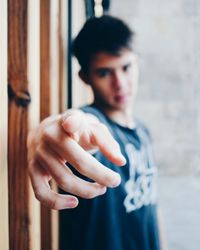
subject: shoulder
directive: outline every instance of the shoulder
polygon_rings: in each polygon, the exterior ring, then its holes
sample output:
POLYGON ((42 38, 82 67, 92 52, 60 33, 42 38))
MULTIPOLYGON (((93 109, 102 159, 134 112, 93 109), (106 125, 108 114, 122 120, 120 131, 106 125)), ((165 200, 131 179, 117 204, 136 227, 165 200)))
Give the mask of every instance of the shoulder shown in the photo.
POLYGON ((86 105, 79 107, 79 109, 86 113, 96 113, 98 111, 96 107, 94 105, 90 104, 91 105, 86 105))
POLYGON ((151 141, 152 141, 152 139, 150 131, 146 124, 144 122, 137 118, 135 118, 136 127, 138 131, 139 131, 141 135, 147 138, 151 141))
POLYGON ((106 123, 107 123, 107 121, 106 117, 102 111, 98 109, 95 105, 91 104, 90 105, 86 105, 79 108, 81 110, 86 113, 89 113, 97 117, 101 122, 106 123))

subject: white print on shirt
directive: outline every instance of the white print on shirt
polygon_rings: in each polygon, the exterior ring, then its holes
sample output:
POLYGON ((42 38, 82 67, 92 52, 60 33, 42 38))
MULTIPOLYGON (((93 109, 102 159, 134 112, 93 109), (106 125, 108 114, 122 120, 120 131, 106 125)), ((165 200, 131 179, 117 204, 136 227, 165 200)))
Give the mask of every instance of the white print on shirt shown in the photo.
POLYGON ((128 157, 130 166, 129 171, 129 175, 130 173, 129 179, 125 184, 125 188, 127 195, 124 201, 124 205, 127 213, 135 210, 140 208, 144 205, 154 204, 157 198, 157 194, 156 190, 157 186, 156 182, 157 176, 157 169, 153 163, 152 154, 152 150, 150 145, 146 146, 146 148, 142 147, 138 150, 131 144, 127 144, 125 149, 128 157))

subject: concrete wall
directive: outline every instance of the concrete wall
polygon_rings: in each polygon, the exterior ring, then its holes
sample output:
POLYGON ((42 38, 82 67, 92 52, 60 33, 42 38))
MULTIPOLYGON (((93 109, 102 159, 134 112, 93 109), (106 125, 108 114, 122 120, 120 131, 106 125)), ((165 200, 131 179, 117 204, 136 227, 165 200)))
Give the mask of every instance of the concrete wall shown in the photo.
POLYGON ((135 30, 137 35, 135 43, 135 49, 140 59, 140 84, 139 93, 135 108, 135 111, 149 126, 153 135, 155 152, 159 167, 160 179, 160 203, 163 211, 169 245, 169 249, 184 250, 182 249, 194 250, 198 249, 198 234, 197 229, 200 230, 200 197, 199 193, 200 189, 200 0, 170 0, 166 1, 152 0, 113 0, 111 3, 111 14, 122 18, 129 23, 131 27, 135 30))

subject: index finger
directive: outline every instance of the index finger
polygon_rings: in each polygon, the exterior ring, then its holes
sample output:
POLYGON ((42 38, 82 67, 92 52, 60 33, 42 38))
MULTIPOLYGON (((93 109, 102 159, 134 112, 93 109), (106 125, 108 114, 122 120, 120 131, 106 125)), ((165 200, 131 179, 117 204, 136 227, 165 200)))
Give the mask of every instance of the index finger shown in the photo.
POLYGON ((75 168, 76 168, 78 172, 102 185, 109 187, 115 187, 119 185, 121 181, 120 175, 114 171, 105 166, 94 158, 92 155, 87 152, 71 138, 70 137, 66 137, 64 141, 59 144, 56 150, 58 150, 60 155, 75 168))
POLYGON ((71 112, 67 112, 62 118, 62 125, 65 131, 70 134, 73 139, 77 138, 74 133, 79 132, 79 136, 81 139, 78 143, 84 148, 88 148, 89 146, 94 148, 98 147, 103 154, 113 163, 120 166, 125 165, 126 161, 125 157, 122 154, 118 143, 112 136, 107 127, 97 119, 94 115, 88 114, 87 115, 89 122, 85 121, 85 115, 82 111, 76 110, 71 110, 71 112), (88 127, 87 122, 90 123, 88 127), (85 131, 80 131, 83 130, 85 131))

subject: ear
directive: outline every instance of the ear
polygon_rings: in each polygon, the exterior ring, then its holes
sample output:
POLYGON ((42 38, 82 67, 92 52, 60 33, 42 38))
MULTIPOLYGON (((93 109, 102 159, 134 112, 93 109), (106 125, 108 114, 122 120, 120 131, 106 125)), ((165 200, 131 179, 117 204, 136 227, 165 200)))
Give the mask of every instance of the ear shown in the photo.
POLYGON ((84 83, 89 84, 89 80, 87 75, 82 71, 84 70, 80 70, 79 72, 79 76, 84 83))

